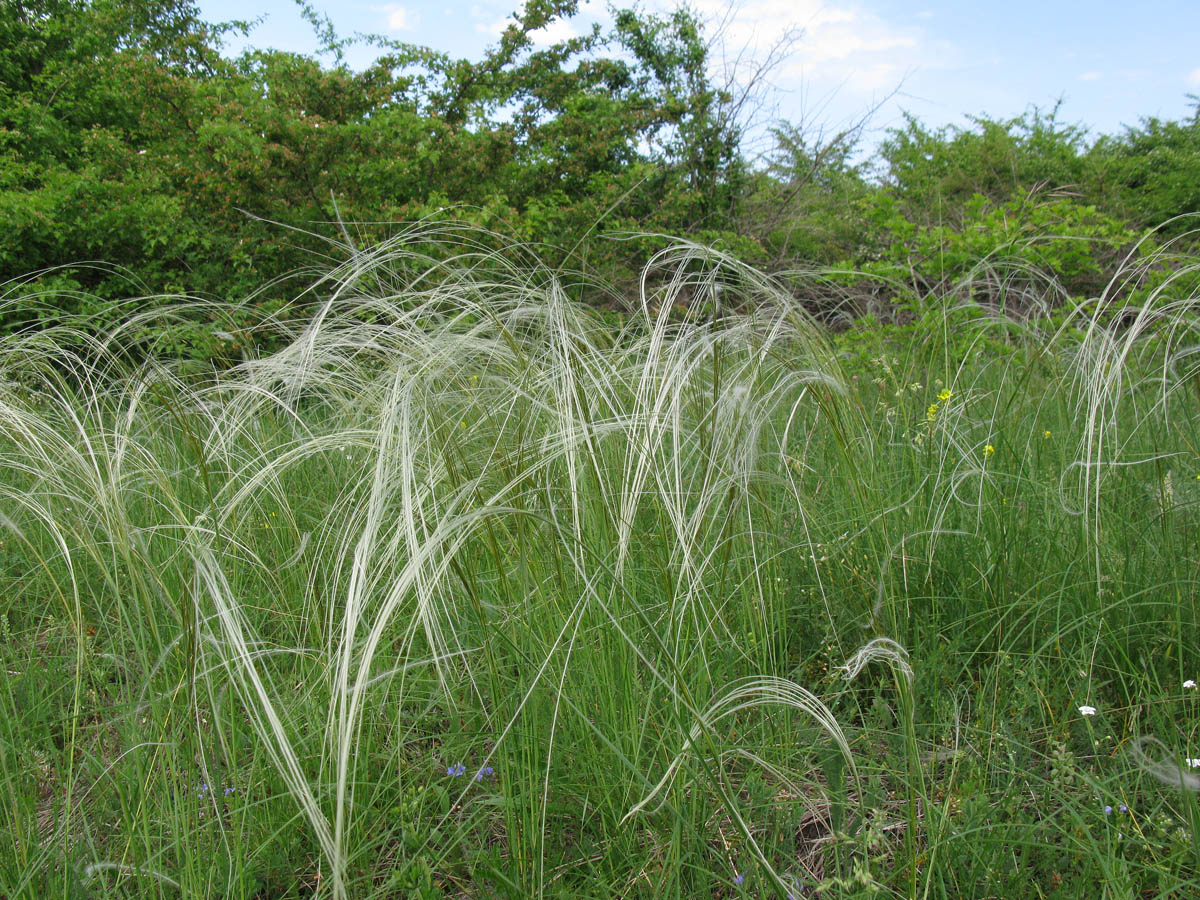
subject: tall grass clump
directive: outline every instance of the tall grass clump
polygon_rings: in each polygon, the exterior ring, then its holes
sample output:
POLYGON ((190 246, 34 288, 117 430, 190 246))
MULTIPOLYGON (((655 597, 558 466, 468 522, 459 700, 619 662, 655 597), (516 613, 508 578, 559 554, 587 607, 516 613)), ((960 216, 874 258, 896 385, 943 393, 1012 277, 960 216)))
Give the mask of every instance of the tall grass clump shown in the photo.
POLYGON ((11 896, 445 897, 790 896, 1027 896, 1078 891, 1185 893, 1197 887, 1195 746, 1197 462, 1194 265, 1132 261, 1099 299, 1031 304, 1030 273, 987 268, 894 324, 863 317, 836 334, 813 322, 780 281, 703 246, 679 241, 650 261, 635 301, 618 317, 581 302, 606 287, 544 268, 522 247, 495 253, 468 235, 424 229, 350 258, 308 289, 305 317, 261 322, 261 351, 209 372, 175 362, 154 347, 153 310, 101 334, 68 324, 17 333, 0 345, 0 579, 6 597, 0 785, 14 852, 0 866, 0 889, 11 896))

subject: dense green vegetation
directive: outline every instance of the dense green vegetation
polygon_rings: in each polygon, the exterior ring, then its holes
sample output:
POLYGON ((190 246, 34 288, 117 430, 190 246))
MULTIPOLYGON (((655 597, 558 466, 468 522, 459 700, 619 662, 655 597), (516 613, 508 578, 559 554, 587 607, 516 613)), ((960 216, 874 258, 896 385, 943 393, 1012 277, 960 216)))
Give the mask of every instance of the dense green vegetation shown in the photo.
POLYGON ((224 60, 218 41, 239 25, 207 26, 184 0, 24 0, 0 5, 0 777, 0 897, 432 898, 1185 897, 1200 895, 1200 351, 1200 263, 1189 214, 1200 207, 1200 115, 1093 140, 1049 111, 935 131, 911 119, 863 163, 852 131, 819 142, 785 122, 765 163, 743 157, 736 91, 711 83, 703 33, 693 16, 616 12, 612 29, 539 50, 528 35, 575 4, 534 1, 481 61, 380 41, 383 58, 364 73, 339 65, 342 42, 312 9, 326 61, 270 51, 224 60))
POLYGON ((1197 656, 1200 480, 1196 299, 1160 286, 1106 328, 1097 308, 1030 310, 1020 325, 982 305, 930 296, 903 327, 865 317, 833 339, 777 282, 696 244, 682 244, 655 259, 640 309, 616 332, 547 271, 487 249, 495 236, 427 231, 344 266, 314 288, 322 313, 303 323, 275 322, 277 351, 201 377, 128 341, 153 325, 126 325, 91 342, 64 324, 0 341, 0 588, 6 600, 0 691, 0 787, 9 854, 0 859, 0 893, 10 897, 804 897, 1182 897, 1200 891, 1197 656), (447 261, 419 249, 451 238, 461 253, 447 261))
POLYGON ((764 161, 749 161, 739 149, 748 89, 713 83, 706 36, 694 16, 617 12, 610 27, 543 49, 529 34, 576 9, 574 0, 533 1, 482 60, 455 59, 425 48, 372 38, 382 55, 369 69, 355 73, 341 62, 345 43, 308 7, 326 51, 322 59, 273 51, 252 52, 229 61, 218 53, 221 39, 245 23, 205 24, 188 0, 21 0, 0 6, 0 281, 24 302, 6 307, 0 329, 98 312, 120 322, 129 297, 183 293, 240 305, 240 319, 179 329, 179 350, 200 357, 220 355, 222 334, 293 302, 313 275, 393 236, 404 222, 472 223, 535 247, 544 263, 590 273, 630 298, 641 267, 662 242, 635 234, 687 235, 774 273, 799 267, 844 270, 849 312, 880 311, 968 275, 981 263, 1020 261, 1056 277, 1071 297, 1097 295, 1137 237, 1155 228, 1160 242, 1188 232, 1186 215, 1200 208, 1200 115, 1181 122, 1149 120, 1123 134, 1090 141, 1083 129, 1038 109, 1011 121, 973 120, 964 127, 930 130, 914 119, 891 133, 874 159, 861 161, 855 129, 820 140, 783 121, 775 129, 775 148, 764 161))

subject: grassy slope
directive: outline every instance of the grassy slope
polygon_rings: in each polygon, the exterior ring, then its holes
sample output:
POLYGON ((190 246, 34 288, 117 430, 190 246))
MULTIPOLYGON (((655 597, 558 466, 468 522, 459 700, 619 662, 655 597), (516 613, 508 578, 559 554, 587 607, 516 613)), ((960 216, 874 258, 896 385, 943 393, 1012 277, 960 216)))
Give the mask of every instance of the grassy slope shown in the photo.
POLYGON ((0 894, 15 896, 716 897, 824 894, 965 897, 1187 896, 1200 890, 1196 781, 1185 760, 1200 753, 1197 641, 1198 449, 1193 301, 1150 297, 1147 315, 1117 333, 1080 321, 1013 324, 930 300, 928 318, 907 329, 863 324, 834 339, 809 322, 774 285, 727 260, 683 244, 657 260, 646 281, 645 306, 619 335, 595 322, 550 276, 464 255, 430 281, 404 246, 362 257, 320 286, 330 302, 282 351, 203 380, 120 360, 120 336, 102 347, 65 332, 9 341, 1 350, 3 671, 0 675, 0 810, 13 853, 0 859, 0 894))

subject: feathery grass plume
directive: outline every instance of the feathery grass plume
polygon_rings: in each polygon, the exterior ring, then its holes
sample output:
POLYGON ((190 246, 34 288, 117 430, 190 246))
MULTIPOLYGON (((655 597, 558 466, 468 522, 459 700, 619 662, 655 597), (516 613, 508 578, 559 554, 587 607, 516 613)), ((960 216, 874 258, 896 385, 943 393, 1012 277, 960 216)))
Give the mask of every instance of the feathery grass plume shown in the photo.
POLYGON ((1138 769, 1166 785, 1192 791, 1200 791, 1200 777, 1186 771, 1186 764, 1180 761, 1162 741, 1152 736, 1144 736, 1131 742, 1126 751, 1138 769), (1146 747, 1161 751, 1157 758, 1148 753, 1146 747))
POLYGON ((1171 251, 1165 247, 1146 252, 1154 233, 1149 233, 1129 251, 1121 265, 1095 301, 1078 310, 1079 322, 1069 321, 1064 328, 1078 324, 1084 330, 1073 366, 1077 413, 1083 425, 1078 468, 1083 490, 1082 515, 1093 536, 1096 577, 1101 577, 1100 543, 1101 487, 1108 468, 1123 464, 1122 453, 1138 431, 1160 415, 1169 415, 1168 398, 1194 381, 1198 370, 1194 358, 1195 339, 1200 333, 1196 312, 1200 304, 1194 285, 1200 266, 1188 258, 1177 264, 1163 265, 1171 251), (1126 384, 1131 374, 1156 355, 1160 386, 1155 402, 1141 408, 1129 407, 1128 400, 1139 386, 1126 384))
POLYGON ((344 896, 344 858, 325 814, 321 811, 317 794, 304 773, 279 706, 282 696, 266 674, 261 672, 249 642, 249 624, 210 548, 202 543, 192 551, 196 564, 196 600, 198 608, 206 596, 215 607, 215 617, 220 626, 221 640, 211 643, 218 651, 231 679, 244 699, 245 708, 262 744, 312 830, 331 866, 331 886, 335 896, 344 896))
MULTIPOLYGON (((1125 355, 1122 385, 1091 395, 1079 345, 1119 356, 1127 332, 1088 336, 1083 310, 1066 329, 1021 294, 1033 274, 1004 275, 993 258, 975 293, 1022 323, 966 313, 971 287, 926 296, 922 332, 826 334, 794 301, 795 287, 691 242, 657 255, 618 330, 579 301, 604 286, 537 266, 530 252, 427 222, 376 248, 355 247, 284 315, 254 325, 272 337, 208 373, 157 358, 149 309, 94 333, 78 321, 0 338, 0 579, 16 600, 0 627, 29 658, 4 658, 0 741, 47 750, 34 771, 0 778, 17 803, 11 885, 56 884, 62 859, 120 859, 120 889, 145 897, 175 881, 186 895, 248 894, 276 857, 296 860, 291 885, 319 867, 322 896, 388 896, 478 873, 518 896, 639 891, 638 882, 683 895, 730 882, 728 841, 779 888, 781 873, 838 864, 818 807, 802 811, 809 744, 831 745, 870 794, 866 765, 878 765, 896 789, 877 802, 906 843, 875 844, 893 889, 917 896, 969 855, 983 873, 1052 824, 1022 798, 1012 768, 1063 793, 1064 809, 1095 808, 1068 785, 1090 784, 1085 758, 1043 747, 1048 728, 991 733, 988 703, 1010 702, 1036 723, 1046 703, 1068 711, 1090 696, 1070 693, 1091 655, 1127 695, 1154 697, 1142 655, 1178 700, 1182 652, 1156 654, 1194 629, 1186 566, 1194 491, 1190 410, 1178 390, 1195 367, 1194 325, 1172 286, 1125 355), (842 713, 813 686, 837 659, 851 678, 874 660, 889 664, 897 688, 843 693, 839 704, 873 693, 861 721, 901 722, 909 765, 891 759, 894 742, 866 741, 851 754, 842 713), (1063 506, 1074 474, 1095 483, 1100 468, 1107 529, 1083 534, 1063 506), (957 787, 996 784, 1013 816, 977 840, 957 787), (1122 434, 1088 462, 1086 405, 1096 397, 1122 434), (986 685, 962 716, 928 653, 986 685), (1124 576, 1089 590, 1075 577, 1098 539, 1106 566, 1128 558, 1124 576), (447 778, 447 767, 494 771, 495 779, 447 778), (1173 470, 1171 516, 1155 499, 1173 470), (25 798, 10 786, 32 776, 40 792, 25 798), (947 719, 962 753, 940 749, 947 719), (886 387, 867 361, 887 356, 886 387), (37 723, 68 722, 53 742, 37 723), (1144 540, 1146 513, 1163 539, 1144 540), (1103 636, 1081 638, 1104 615, 1103 636)), ((1131 753, 1161 780, 1159 744, 1141 743, 1131 753)), ((1181 856, 1152 863, 1194 884, 1181 856)), ((1106 863, 1095 841, 1080 870, 1106 863)))
POLYGON ((840 668, 846 681, 853 680, 869 664, 878 660, 886 662, 893 671, 903 676, 906 682, 911 686, 913 681, 913 671, 909 661, 909 654, 898 642, 886 637, 876 637, 858 649, 840 668))
POLYGON ((811 717, 833 741, 857 780, 857 770, 849 743, 835 717, 823 702, 808 690, 786 679, 766 677, 748 679, 731 685, 702 711, 692 725, 681 749, 672 759, 664 773, 651 791, 628 810, 622 821, 626 821, 639 813, 653 810, 650 805, 673 781, 680 766, 688 755, 696 752, 696 745, 703 738, 712 734, 722 719, 748 709, 757 709, 769 705, 779 705, 795 709, 811 717))
MULTIPOLYGON (((716 592, 739 562, 728 551, 745 543, 752 580, 765 559, 751 497, 778 455, 760 453, 778 439, 773 421, 782 410, 796 418, 806 397, 826 415, 839 417, 840 382, 828 346, 784 292, 739 263, 691 244, 663 252, 653 270, 670 272, 663 288, 643 287, 641 314, 614 342, 595 327, 552 272, 525 272, 485 253, 423 265, 409 244, 397 242, 356 256, 325 282, 332 292, 292 341, 270 356, 246 361, 192 396, 213 414, 201 446, 220 482, 213 490, 214 527, 194 530, 188 544, 199 580, 196 620, 219 627, 203 642, 204 654, 218 654, 244 702, 259 740, 319 841, 334 896, 346 896, 358 805, 354 797, 365 718, 373 715, 368 695, 395 693, 422 660, 434 670, 446 703, 455 704, 460 684, 477 696, 498 694, 496 635, 476 646, 463 643, 462 628, 477 628, 478 597, 494 590, 470 572, 482 553, 495 555, 495 534, 527 535, 517 551, 527 560, 544 553, 579 600, 561 605, 533 584, 531 594, 498 609, 510 621, 561 614, 542 645, 496 742, 505 740, 546 676, 557 673, 536 830, 545 833, 560 704, 572 710, 580 638, 603 621, 663 688, 677 719, 703 719, 690 696, 703 691, 716 638, 735 634, 716 592), (305 777, 286 697, 269 676, 256 632, 225 570, 240 560, 266 566, 244 530, 268 505, 286 511, 297 504, 286 486, 298 471, 352 455, 360 462, 313 538, 315 567, 307 575, 305 605, 323 626, 328 725, 319 769, 332 786, 331 796, 305 777), (662 566, 671 583, 664 608, 629 616, 635 535, 647 526, 664 536, 662 566), (747 316, 723 307, 705 322, 699 309, 710 294, 757 311, 747 316), (375 670, 384 643, 399 650, 400 663, 375 670), (396 285, 396 296, 369 296, 363 286, 396 285), (275 438, 262 427, 276 415, 283 428, 275 438), (678 302, 690 304, 681 324, 671 319, 678 302)), ((719 718, 756 697, 807 709, 849 751, 828 710, 796 684, 768 681, 736 690, 709 712, 719 718)), ((287 558, 304 559, 304 541, 287 558)))
POLYGON ((756 756, 736 750, 722 750, 718 736, 721 720, 747 710, 765 712, 770 706, 780 706, 798 711, 813 719, 830 739, 845 761, 856 784, 859 780, 857 766, 848 741, 834 715, 820 699, 806 689, 788 679, 763 676, 744 680, 730 685, 703 710, 698 712, 679 751, 674 755, 660 779, 621 819, 622 825, 639 814, 655 811, 665 802, 665 793, 675 781, 680 767, 689 756, 695 757, 721 796, 725 810, 737 826, 755 859, 773 883, 786 891, 786 883, 756 839, 751 824, 744 818, 737 801, 724 786, 724 779, 710 769, 720 769, 722 756, 731 753, 757 762, 756 756))
POLYGON ((85 883, 93 880, 100 872, 109 871, 114 871, 124 875, 147 876, 177 890, 181 889, 181 884, 164 873, 142 867, 108 861, 98 861, 86 865, 83 869, 81 881, 85 883))

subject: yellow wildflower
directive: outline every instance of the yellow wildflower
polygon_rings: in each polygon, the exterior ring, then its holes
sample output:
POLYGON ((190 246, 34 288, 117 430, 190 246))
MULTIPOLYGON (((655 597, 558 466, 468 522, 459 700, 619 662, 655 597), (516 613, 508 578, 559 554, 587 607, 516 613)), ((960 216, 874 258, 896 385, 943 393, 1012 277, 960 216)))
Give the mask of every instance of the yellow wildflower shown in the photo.
POLYGON ((1043 437, 1047 439, 1051 437, 1051 431, 1049 430, 1045 430, 1047 431, 1044 431, 1043 437))
POLYGON ((952 397, 953 395, 952 391, 948 388, 942 389, 937 396, 938 401, 944 402, 952 397))
POLYGON ((994 445, 988 444, 984 448, 984 454, 985 458, 991 456, 995 451, 994 445))
POLYGON ((939 409, 939 403, 932 403, 927 410, 927 420, 932 423, 936 420, 939 409))

